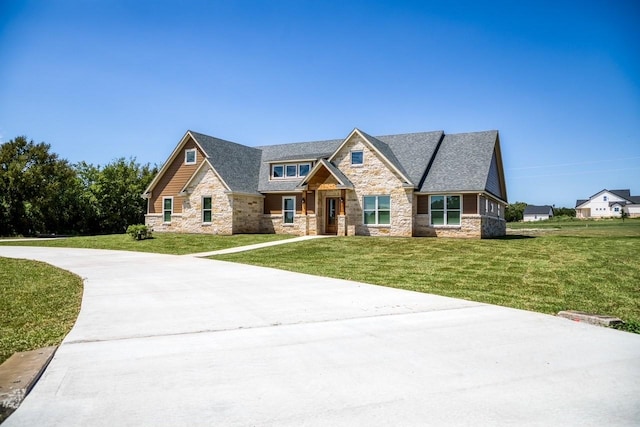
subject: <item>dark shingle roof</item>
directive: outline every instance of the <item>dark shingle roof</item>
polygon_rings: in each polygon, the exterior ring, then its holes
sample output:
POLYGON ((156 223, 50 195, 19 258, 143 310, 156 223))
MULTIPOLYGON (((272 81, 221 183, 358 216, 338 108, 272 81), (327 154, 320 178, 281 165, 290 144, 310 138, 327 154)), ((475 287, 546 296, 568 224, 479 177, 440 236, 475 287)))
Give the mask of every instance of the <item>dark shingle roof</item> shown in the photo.
POLYGON ((260 163, 261 151, 257 149, 195 132, 191 131, 191 134, 206 153, 211 164, 230 188, 230 191, 248 193, 257 193, 258 181, 258 174, 260 163))
MULTIPOLYGON (((498 131, 491 131, 446 135, 441 131, 427 132, 373 137, 365 133, 361 132, 379 152, 385 156, 415 187, 422 186, 417 190, 424 192, 468 191, 488 191, 488 180, 498 136, 498 131)), ((324 159, 329 158, 341 145, 344 141, 339 139, 311 142, 249 147, 194 132, 190 132, 209 156, 209 160, 217 171, 233 191, 252 193, 260 192, 295 191, 301 180, 270 180, 270 163, 281 161, 298 161, 324 159)), ((498 196, 506 199, 506 195, 496 194, 498 196)))
POLYGON ((420 190, 425 193, 459 191, 485 191, 499 131, 490 131, 445 135, 443 140, 436 154, 432 165, 420 190))
POLYGON ((523 213, 526 215, 529 214, 542 215, 553 214, 552 206, 546 205, 539 206, 535 205, 527 205, 525 208, 523 213))
POLYGON ((576 202, 575 208, 576 207, 577 207, 589 201, 588 199, 578 199, 576 202))
POLYGON ((628 199, 631 197, 629 189, 621 189, 617 190, 609 190, 611 193, 616 195, 622 198, 628 199))

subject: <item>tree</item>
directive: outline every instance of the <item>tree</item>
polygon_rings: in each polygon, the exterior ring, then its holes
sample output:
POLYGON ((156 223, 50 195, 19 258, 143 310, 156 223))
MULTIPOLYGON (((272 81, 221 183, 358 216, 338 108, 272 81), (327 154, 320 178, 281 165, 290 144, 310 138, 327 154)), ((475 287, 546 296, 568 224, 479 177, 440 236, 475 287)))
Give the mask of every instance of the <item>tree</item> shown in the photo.
POLYGON ((513 204, 508 204, 505 210, 505 220, 508 222, 515 222, 523 220, 524 210, 528 203, 521 202, 517 202, 513 204))
POLYGON ((83 189, 82 199, 87 215, 86 227, 93 232, 110 233, 124 233, 129 225, 144 223, 144 215, 146 211, 146 200, 140 197, 157 172, 157 168, 149 165, 140 165, 133 159, 126 160, 121 158, 107 164, 103 168, 82 162, 76 165, 76 170, 83 189))
POLYGON ((24 136, 20 136, 0 146, 0 235, 33 235, 43 233, 62 233, 71 231, 79 217, 76 202, 79 189, 74 170, 66 160, 58 158, 57 154, 50 153, 50 145, 43 143, 35 144, 24 136))
POLYGON ((563 207, 557 208, 553 207, 553 213, 555 217, 565 216, 568 217, 575 217, 576 213, 575 209, 571 208, 567 208, 563 207))

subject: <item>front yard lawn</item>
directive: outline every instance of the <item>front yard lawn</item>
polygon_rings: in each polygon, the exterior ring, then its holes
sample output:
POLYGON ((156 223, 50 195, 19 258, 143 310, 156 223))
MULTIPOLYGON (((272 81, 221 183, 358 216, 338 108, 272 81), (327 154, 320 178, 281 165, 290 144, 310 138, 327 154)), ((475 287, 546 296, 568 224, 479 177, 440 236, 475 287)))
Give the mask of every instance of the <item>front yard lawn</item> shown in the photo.
POLYGON ((45 240, 33 239, 22 241, 4 242, 0 239, 0 245, 27 246, 67 247, 134 251, 181 255, 193 253, 205 252, 290 238, 295 236, 268 234, 241 234, 228 236, 193 234, 163 233, 154 233, 152 239, 138 241, 133 239, 129 235, 123 234, 62 238, 53 240, 45 240))
POLYGON ((47 346, 58 345, 70 330, 75 322, 80 309, 83 287, 81 278, 71 273, 41 262, 4 258, 0 258, 0 364, 15 352, 31 350, 47 346))

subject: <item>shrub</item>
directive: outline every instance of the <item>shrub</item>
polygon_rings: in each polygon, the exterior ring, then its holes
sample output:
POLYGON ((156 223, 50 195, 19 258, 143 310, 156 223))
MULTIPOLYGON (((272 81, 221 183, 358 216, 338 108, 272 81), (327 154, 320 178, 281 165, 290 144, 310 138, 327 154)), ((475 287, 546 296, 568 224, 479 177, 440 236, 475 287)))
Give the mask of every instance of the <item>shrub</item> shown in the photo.
POLYGON ((138 240, 143 240, 152 238, 152 230, 145 225, 141 224, 134 225, 130 225, 127 229, 126 233, 130 235, 133 239, 138 240))

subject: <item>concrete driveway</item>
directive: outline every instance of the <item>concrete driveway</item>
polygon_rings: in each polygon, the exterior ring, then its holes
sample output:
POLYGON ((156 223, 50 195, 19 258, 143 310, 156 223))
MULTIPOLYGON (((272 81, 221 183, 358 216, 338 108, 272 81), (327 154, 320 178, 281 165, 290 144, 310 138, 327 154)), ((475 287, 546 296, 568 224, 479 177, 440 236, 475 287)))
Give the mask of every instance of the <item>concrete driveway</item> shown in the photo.
POLYGON ((535 313, 364 284, 189 257, 94 250, 0 246, 0 256, 41 260, 76 273, 86 280, 81 314, 38 384, 4 426, 263 426, 564 425, 640 425, 640 336, 535 313))

